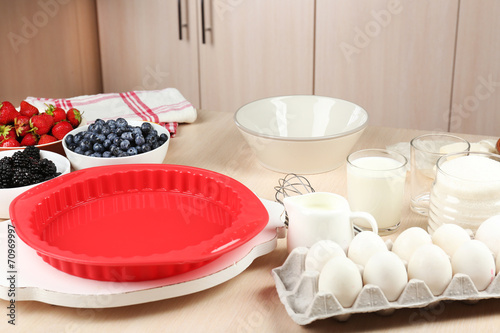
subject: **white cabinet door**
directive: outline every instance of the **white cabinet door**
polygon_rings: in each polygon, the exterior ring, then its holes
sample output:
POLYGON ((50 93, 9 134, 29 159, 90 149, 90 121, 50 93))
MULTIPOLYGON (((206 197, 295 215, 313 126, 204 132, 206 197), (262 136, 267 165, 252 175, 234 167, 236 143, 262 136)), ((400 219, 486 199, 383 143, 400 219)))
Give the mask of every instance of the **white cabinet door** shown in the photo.
POLYGON ((458 4, 458 0, 448 0, 436 1, 431 0, 413 1, 409 0, 393 1, 381 0, 363 1, 341 0, 316 0, 316 20, 315 93, 349 100, 364 107, 370 115, 370 124, 388 126, 447 131, 449 123, 458 4))
POLYGON ((294 94, 313 94, 314 11, 314 0, 247 0, 227 1, 197 0, 199 4, 199 22, 202 23, 202 13, 205 27, 205 43, 203 43, 201 29, 199 35, 201 104, 202 108, 227 112, 234 112, 241 106, 253 100, 270 96, 294 94), (201 7, 202 1, 204 5, 203 11, 201 7))
POLYGON ((500 19, 500 2, 496 0, 461 0, 460 5, 460 11, 457 41, 455 71, 453 88, 452 111, 450 126, 450 131, 476 134, 500 136, 500 19))
POLYGON ((194 106, 199 107, 199 88, 198 71, 197 26, 196 3, 190 0, 97 0, 104 92, 121 92, 133 90, 152 90, 170 87, 176 87, 194 106), (179 33, 179 17, 181 17, 182 29, 182 40, 179 33))

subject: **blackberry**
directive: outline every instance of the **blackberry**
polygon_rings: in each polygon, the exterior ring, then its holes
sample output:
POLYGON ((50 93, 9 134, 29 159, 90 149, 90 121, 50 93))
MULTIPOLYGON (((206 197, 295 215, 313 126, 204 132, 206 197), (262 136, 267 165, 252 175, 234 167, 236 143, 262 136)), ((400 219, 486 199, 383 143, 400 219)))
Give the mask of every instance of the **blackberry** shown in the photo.
POLYGON ((43 176, 52 178, 56 176, 57 172, 57 168, 53 162, 47 159, 41 159, 38 164, 38 168, 40 172, 43 176))
POLYGON ((26 155, 25 155, 23 151, 20 150, 15 152, 12 156, 12 166, 14 169, 23 168, 28 168, 31 163, 31 162, 30 158, 26 155))
POLYGON ((23 151, 17 151, 10 157, 5 157, 0 160, 0 188, 10 188, 31 185, 45 181, 60 175, 54 163, 46 158, 40 159, 40 153, 38 148, 34 147, 28 147, 23 151))
POLYGON ((27 146, 24 150, 24 154, 28 157, 30 157, 34 159, 35 160, 40 160, 40 149, 34 146, 27 146))
POLYGON ((18 169, 14 169, 12 177, 12 187, 19 187, 24 186, 31 185, 34 177, 32 177, 32 175, 28 168, 16 168, 18 169))
POLYGON ((5 157, 0 160, 0 188, 9 188, 11 187, 11 183, 13 172, 12 168, 11 157, 5 157))

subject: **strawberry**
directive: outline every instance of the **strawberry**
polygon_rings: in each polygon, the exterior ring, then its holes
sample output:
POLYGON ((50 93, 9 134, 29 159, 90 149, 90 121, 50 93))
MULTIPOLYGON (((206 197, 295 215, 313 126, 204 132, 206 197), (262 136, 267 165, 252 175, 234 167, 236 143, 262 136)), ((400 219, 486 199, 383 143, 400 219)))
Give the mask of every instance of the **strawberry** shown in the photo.
POLYGON ((30 123, 31 131, 36 134, 38 135, 42 135, 48 133, 51 129, 54 123, 53 122, 53 117, 45 113, 40 113, 42 114, 31 116, 30 123))
POLYGON ((50 143, 57 141, 58 140, 54 137, 48 134, 43 134, 38 141, 38 145, 50 143))
POLYGON ((7 140, 5 139, 12 138, 16 138, 16 132, 14 127, 9 125, 0 125, 0 141, 7 140))
POLYGON ((30 127, 30 117, 29 117, 21 115, 17 117, 16 117, 14 121, 14 126, 16 134, 19 137, 24 137, 28 132, 31 128, 30 127))
POLYGON ((60 140, 69 132, 73 129, 72 125, 67 121, 60 121, 52 127, 52 135, 58 139, 59 140, 60 140))
POLYGON ((67 120, 73 127, 74 128, 78 127, 81 122, 81 112, 78 110, 74 108, 71 109, 67 111, 66 118, 67 120))
POLYGON ((55 105, 48 105, 48 107, 45 112, 46 113, 52 116, 54 120, 54 123, 56 123, 66 119, 66 113, 62 108, 54 106, 55 105))
POLYGON ((496 144, 496 148, 498 153, 500 153, 500 139, 499 139, 496 144))
POLYGON ((20 143, 14 138, 11 137, 7 139, 0 142, 0 146, 3 147, 20 147, 20 143))
POLYGON ((14 120, 19 114, 19 113, 11 103, 7 101, 3 101, 5 102, 0 103, 0 125, 3 125, 12 124, 14 120))
POLYGON ((23 137, 20 144, 23 146, 32 146, 37 144, 38 142, 38 137, 36 134, 29 132, 23 137))
POLYGON ((20 106, 20 114, 29 118, 35 115, 39 114, 39 110, 36 107, 25 101, 21 101, 20 106))

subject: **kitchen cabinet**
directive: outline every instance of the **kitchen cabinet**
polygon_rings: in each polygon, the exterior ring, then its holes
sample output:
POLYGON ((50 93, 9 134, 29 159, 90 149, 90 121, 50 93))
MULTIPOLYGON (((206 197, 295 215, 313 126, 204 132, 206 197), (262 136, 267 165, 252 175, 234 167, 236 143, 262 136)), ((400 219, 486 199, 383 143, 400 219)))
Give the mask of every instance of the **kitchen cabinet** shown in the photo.
MULTIPOLYGON (((331 96, 349 100, 362 106, 369 112, 371 125, 378 125, 421 129, 447 131, 449 122, 458 6, 458 0, 427 1, 395 1, 377 0, 371 1, 331 0, 316 0, 316 39, 314 92, 319 95, 331 96)), ((485 5, 485 11, 489 10, 485 5)))
POLYGON ((178 1, 170 0, 97 0, 97 4, 103 84, 104 92, 124 92, 134 90, 154 90, 169 87, 175 87, 194 105, 199 105, 199 84, 197 36, 198 32, 196 7, 191 5, 185 0, 178 1), (179 29, 178 20, 181 16, 181 28, 179 29))
POLYGON ((166 87, 175 87, 198 108, 232 112, 242 105, 258 98, 287 94, 313 94, 314 38, 314 0, 272 0, 232 1, 150 0, 146 1, 126 0, 97 0, 104 92, 126 91, 132 89, 158 89, 166 87), (182 24, 183 40, 179 38, 179 14, 182 24))
POLYGON ((460 7, 457 41, 450 124, 450 131, 468 133, 500 136, 500 64, 498 60, 500 56, 500 22, 500 2, 493 0, 461 0, 460 7))
POLYGON ((2 13, 2 23, 0 27, 0 34, 3 39, 1 61, 0 65, 2 76, 0 83, 1 100, 7 100, 17 105, 28 96, 61 98, 96 93, 102 91, 95 0, 67 1, 42 1, 20 0, 18 1, 0 1, 0 13, 2 13))

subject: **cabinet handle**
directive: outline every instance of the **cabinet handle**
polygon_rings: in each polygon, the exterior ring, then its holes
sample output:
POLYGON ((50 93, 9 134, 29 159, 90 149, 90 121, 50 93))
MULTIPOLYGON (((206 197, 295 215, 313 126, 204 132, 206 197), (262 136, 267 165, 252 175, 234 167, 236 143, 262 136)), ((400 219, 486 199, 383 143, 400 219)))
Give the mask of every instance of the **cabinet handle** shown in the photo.
POLYGON ((204 44, 206 43, 205 26, 205 5, 204 0, 201 0, 201 22, 202 28, 201 26, 202 32, 202 44, 204 44))
POLYGON ((182 19, 182 13, 181 0, 178 0, 178 24, 179 36, 179 40, 182 40, 182 26, 183 28, 182 19))

